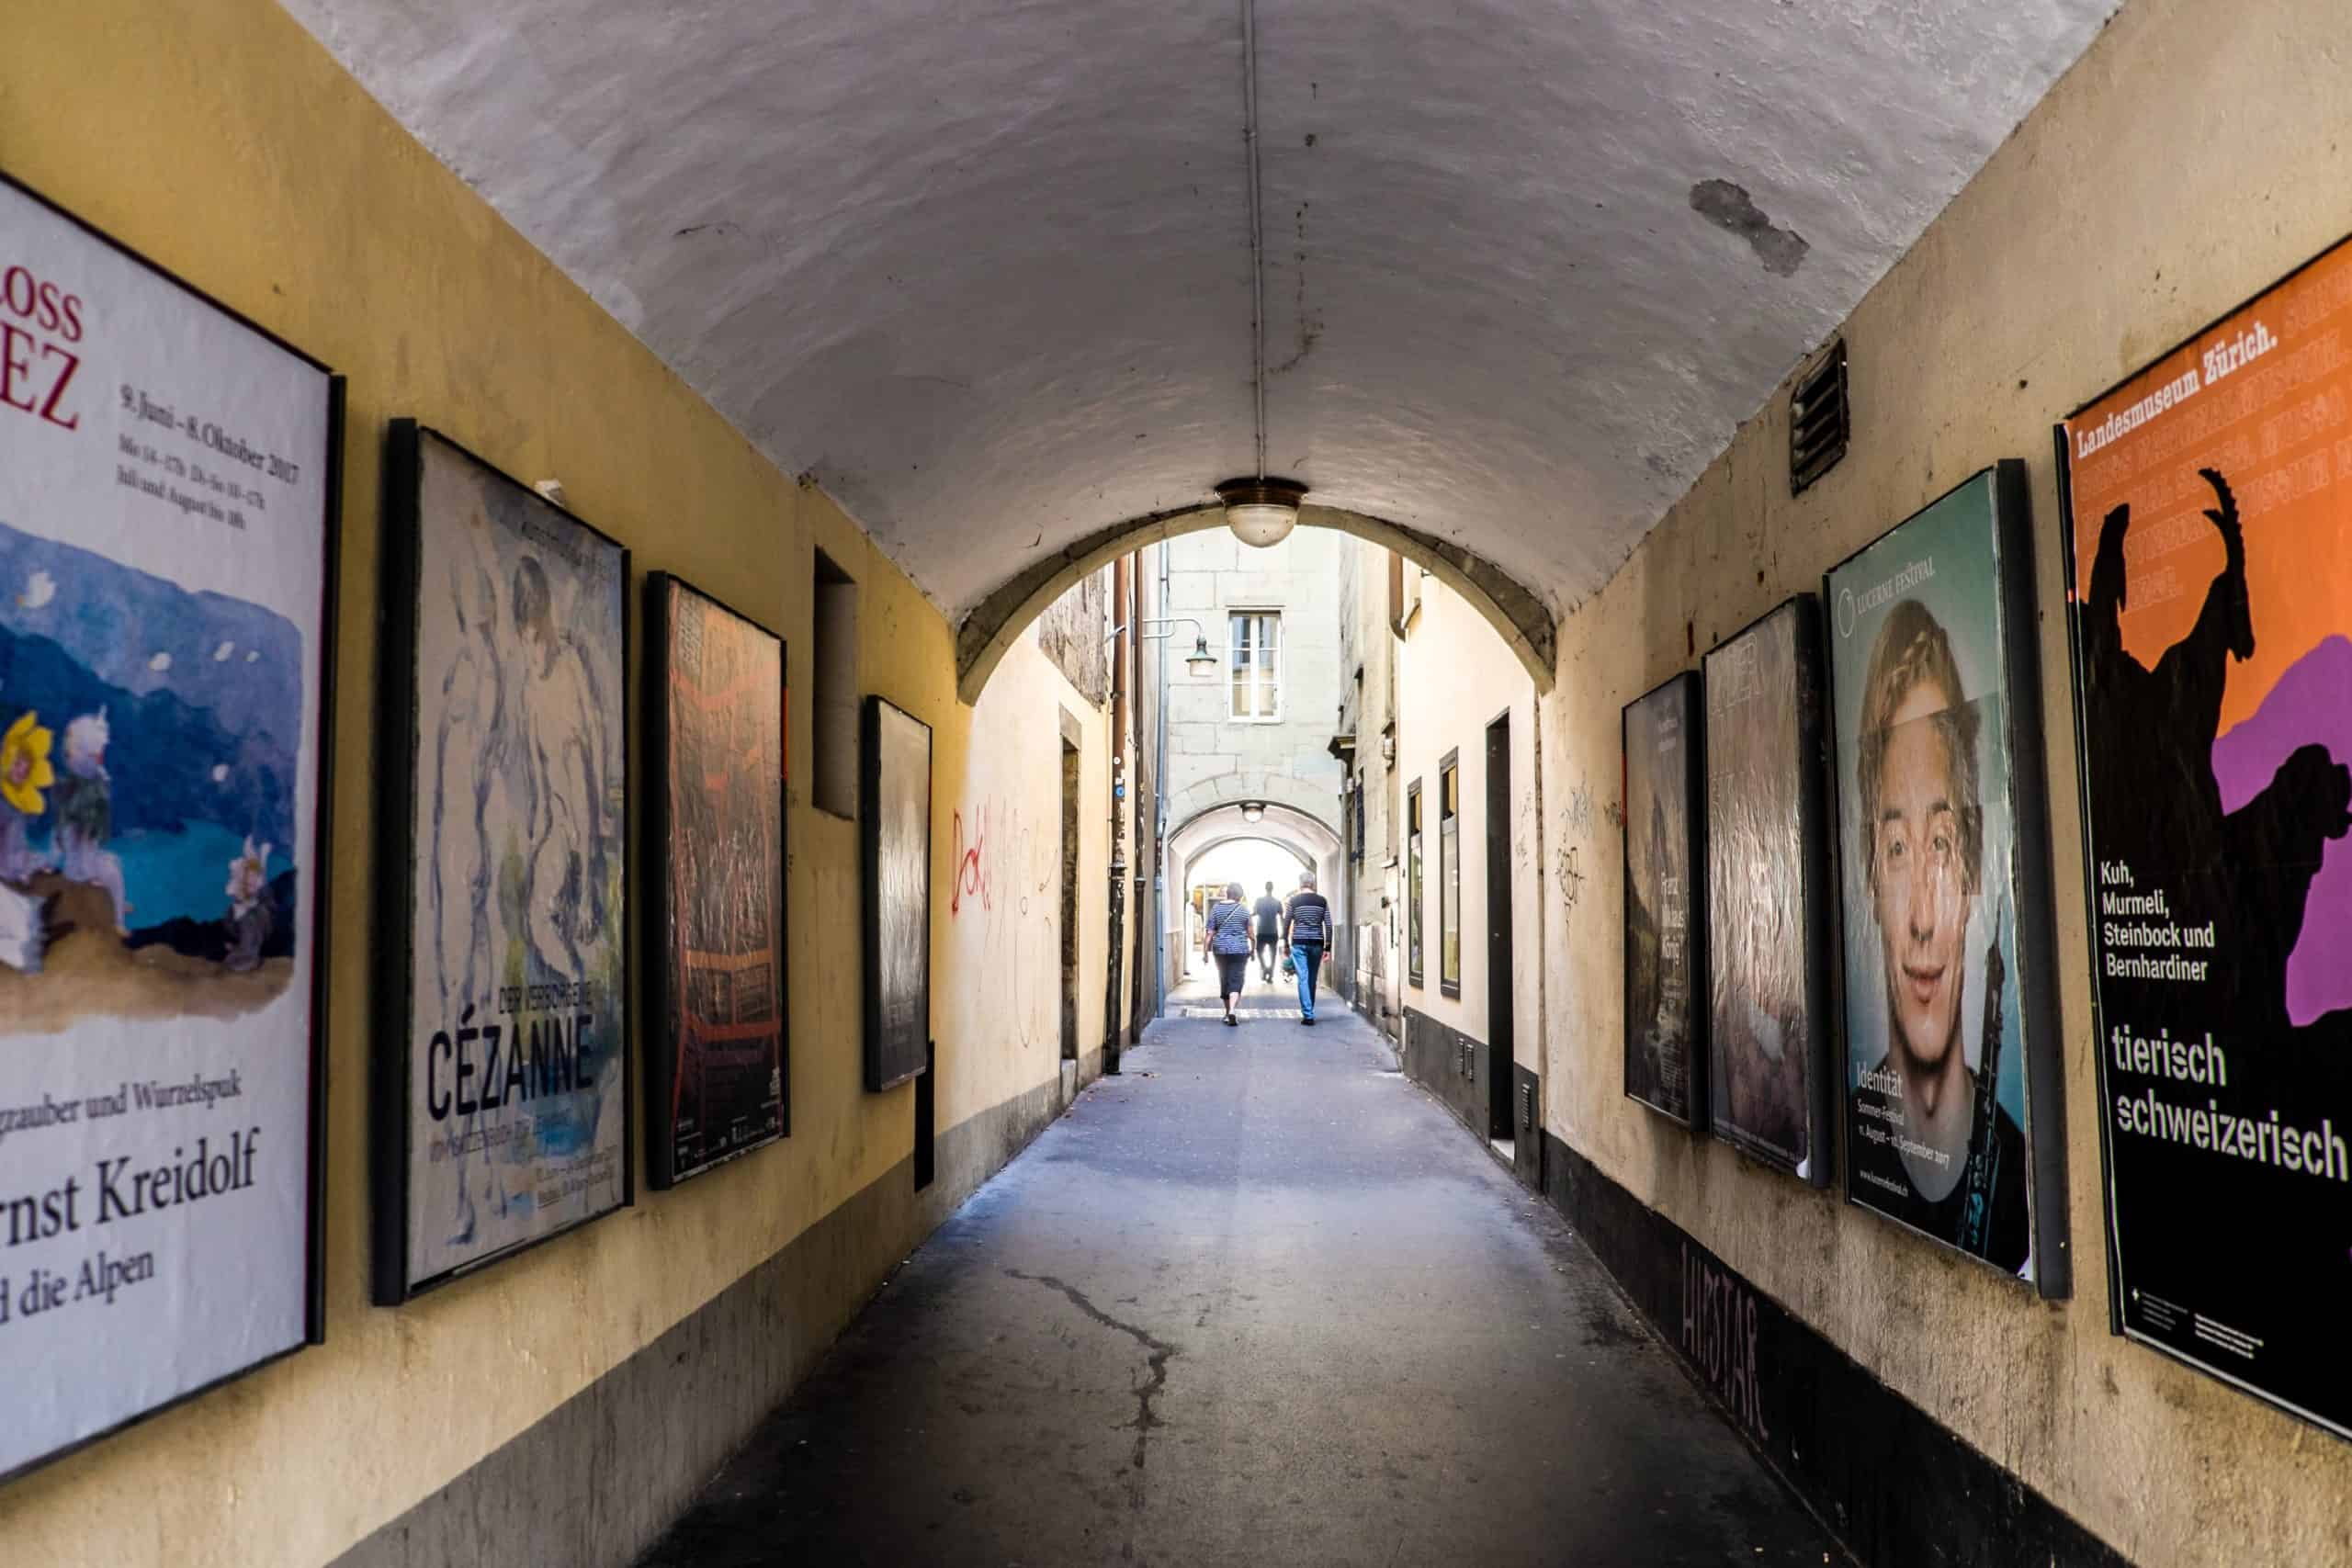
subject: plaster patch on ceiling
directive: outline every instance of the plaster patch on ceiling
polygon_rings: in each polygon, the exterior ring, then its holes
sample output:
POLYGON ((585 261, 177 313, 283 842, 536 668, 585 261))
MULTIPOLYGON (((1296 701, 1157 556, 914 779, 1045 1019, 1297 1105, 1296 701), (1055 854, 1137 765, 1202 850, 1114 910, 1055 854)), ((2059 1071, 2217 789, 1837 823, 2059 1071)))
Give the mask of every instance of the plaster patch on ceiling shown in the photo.
POLYGON ((1783 278, 1794 275, 1810 247, 1793 230, 1775 226, 1753 200, 1747 188, 1724 179, 1708 179, 1690 186, 1690 204, 1694 212, 1747 242, 1768 272, 1783 278))
MULTIPOLYGON (((1250 262, 1238 6, 1188 0, 545 0, 519 9, 454 0, 285 0, 387 107, 775 462, 824 485, 943 608, 958 616, 1027 566, 1119 520, 1201 503, 1214 483, 1254 466, 1250 262)), ((1804 354, 1824 340, 2097 34, 2117 0, 1579 0, 1258 1, 1260 85, 1270 463, 1314 487, 1315 499, 1464 544, 1564 610, 1598 587, 1804 354)))

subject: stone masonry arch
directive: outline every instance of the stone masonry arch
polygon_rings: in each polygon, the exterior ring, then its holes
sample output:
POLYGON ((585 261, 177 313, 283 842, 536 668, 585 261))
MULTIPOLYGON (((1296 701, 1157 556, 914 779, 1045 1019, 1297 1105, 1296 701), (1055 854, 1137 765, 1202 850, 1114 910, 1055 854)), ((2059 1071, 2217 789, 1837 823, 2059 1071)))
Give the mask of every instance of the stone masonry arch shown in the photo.
MULTIPOLYGON (((986 595, 957 626, 958 691, 964 703, 975 702, 1001 657, 1044 610, 1075 583, 1143 545, 1225 525, 1223 506, 1212 503, 1134 517, 1097 531, 1018 572, 986 595)), ((1546 602, 1490 562, 1459 545, 1366 513, 1309 503, 1300 510, 1300 526, 1329 527, 1394 549, 1425 568, 1479 611, 1526 667, 1541 693, 1554 685, 1556 627, 1546 602)))

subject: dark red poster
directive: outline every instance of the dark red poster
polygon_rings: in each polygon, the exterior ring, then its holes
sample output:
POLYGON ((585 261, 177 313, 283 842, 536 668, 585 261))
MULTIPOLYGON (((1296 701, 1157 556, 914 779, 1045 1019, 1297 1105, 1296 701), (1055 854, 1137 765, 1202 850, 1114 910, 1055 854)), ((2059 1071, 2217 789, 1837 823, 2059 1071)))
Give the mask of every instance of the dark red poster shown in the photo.
POLYGON ((652 923, 646 947, 653 988, 648 1127, 650 1175, 655 1187, 668 1186, 784 1135, 787 1130, 786 1062, 784 773, 785 649, 782 640, 673 576, 656 572, 650 581, 650 716, 660 781, 647 844, 654 859, 652 923))

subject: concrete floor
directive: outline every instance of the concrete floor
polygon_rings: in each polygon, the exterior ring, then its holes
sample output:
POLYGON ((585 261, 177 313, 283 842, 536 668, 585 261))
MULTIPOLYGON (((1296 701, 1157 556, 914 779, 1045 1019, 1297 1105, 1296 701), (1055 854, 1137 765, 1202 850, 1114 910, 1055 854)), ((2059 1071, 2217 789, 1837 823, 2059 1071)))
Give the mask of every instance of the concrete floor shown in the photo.
POLYGON ((1844 1564, 1846 1556, 1762 1468, 1646 1333, 1554 1211, 1516 1186, 1480 1143, 1399 1075, 1375 1032, 1333 1000, 1319 1022, 1168 1019, 910 1259, 793 1399, 711 1483, 641 1568, 719 1568, 752 1564, 1844 1564))

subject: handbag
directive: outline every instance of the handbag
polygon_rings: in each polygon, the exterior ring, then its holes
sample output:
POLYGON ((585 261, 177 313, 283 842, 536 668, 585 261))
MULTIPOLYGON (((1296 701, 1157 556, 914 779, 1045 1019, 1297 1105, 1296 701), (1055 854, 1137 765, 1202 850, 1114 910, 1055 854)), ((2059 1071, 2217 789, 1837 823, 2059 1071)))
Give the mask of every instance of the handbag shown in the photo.
POLYGON ((1245 906, 1236 903, 1232 908, 1232 912, 1220 921, 1215 937, 1212 942, 1212 949, 1222 956, 1247 956, 1249 952, 1247 925, 1248 911, 1245 906), (1237 916, 1245 921, 1240 939, 1242 945, 1228 951, 1225 944, 1233 935, 1234 920, 1237 916))
POLYGON ((1295 977, 1296 971, 1295 962, 1292 957, 1286 956, 1283 959, 1281 966, 1282 972, 1286 977, 1295 977))

